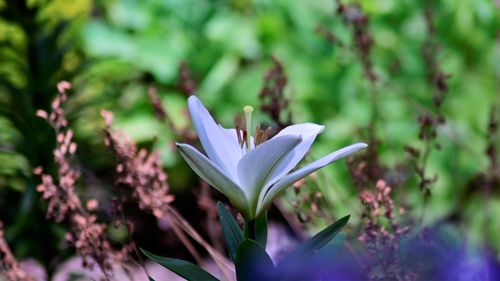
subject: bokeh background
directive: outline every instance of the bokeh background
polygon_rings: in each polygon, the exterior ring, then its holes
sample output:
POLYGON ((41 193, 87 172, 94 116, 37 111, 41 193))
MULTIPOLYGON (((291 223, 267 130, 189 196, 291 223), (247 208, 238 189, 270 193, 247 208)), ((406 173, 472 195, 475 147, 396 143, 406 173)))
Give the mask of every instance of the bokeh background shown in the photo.
MULTIPOLYGON (((344 160, 322 170, 302 184, 300 192, 292 188, 281 198, 281 211, 299 219, 306 231, 314 232, 342 215, 351 214, 350 231, 354 234, 361 226, 363 207, 359 199, 360 189, 373 187, 377 179, 382 179, 393 187, 395 204, 406 210, 397 220, 416 228, 441 224, 453 225, 453 237, 481 247, 486 246, 495 254, 500 247, 500 222, 494 217, 500 213, 499 154, 500 136, 497 132, 500 103, 500 5, 496 0, 385 1, 350 1, 314 0, 310 1, 260 0, 177 1, 91 0, 1 0, 0 6, 0 219, 4 222, 6 239, 19 259, 35 258, 51 272, 59 262, 74 252, 64 241, 65 224, 45 220, 46 205, 36 190, 40 178, 32 173, 36 166, 55 173, 52 151, 56 144, 52 128, 34 113, 39 109, 48 110, 57 92, 56 85, 61 79, 71 82, 73 87, 65 109, 79 149, 73 163, 83 172, 79 192, 83 198, 96 197, 103 202, 103 219, 106 220, 106 203, 113 194, 114 157, 104 146, 102 108, 115 114, 114 128, 124 130, 139 146, 159 150, 171 191, 177 198, 173 204, 196 226, 204 230, 206 211, 195 208, 198 180, 179 156, 172 143, 180 138, 172 128, 189 129, 191 125, 186 113, 186 95, 196 93, 223 126, 233 127, 245 104, 257 108, 269 102, 269 97, 260 94, 275 72, 283 73, 287 84, 277 97, 288 101, 275 119, 266 111, 256 110, 256 119, 263 124, 273 126, 290 123, 313 122, 327 126, 306 158, 310 161, 346 144, 361 141, 370 143, 370 150, 349 162, 344 160), (167 123, 157 119, 147 91, 156 91, 169 117, 167 123), (356 174, 357 169, 365 173, 365 178, 356 174)), ((153 224, 144 223, 136 228, 139 243, 147 237, 165 235, 153 224)), ((135 221, 154 221, 153 217, 131 210, 135 221)), ((127 234, 117 230, 109 234, 118 242, 127 234)))

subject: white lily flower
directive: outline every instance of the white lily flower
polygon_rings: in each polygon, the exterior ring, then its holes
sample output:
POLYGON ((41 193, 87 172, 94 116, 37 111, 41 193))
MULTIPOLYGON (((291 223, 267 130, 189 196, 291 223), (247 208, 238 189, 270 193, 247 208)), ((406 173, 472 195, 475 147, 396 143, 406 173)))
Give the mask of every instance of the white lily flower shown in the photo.
MULTIPOLYGON (((207 155, 207 157, 190 145, 181 143, 176 143, 181 154, 188 164, 199 176, 225 195, 247 220, 253 220, 263 213, 281 191, 315 171, 335 161, 366 147, 366 143, 356 143, 337 150, 295 171, 291 172, 306 154, 318 134, 324 130, 324 126, 311 123, 299 124, 288 126, 272 138, 266 141, 266 136, 269 132, 263 132, 258 129, 255 136, 251 137, 248 132, 237 129, 226 129, 216 123, 208 111, 196 96, 191 96, 188 100, 188 109, 202 145, 207 155)), ((250 108, 246 108, 247 122, 247 127, 250 127, 250 108)))

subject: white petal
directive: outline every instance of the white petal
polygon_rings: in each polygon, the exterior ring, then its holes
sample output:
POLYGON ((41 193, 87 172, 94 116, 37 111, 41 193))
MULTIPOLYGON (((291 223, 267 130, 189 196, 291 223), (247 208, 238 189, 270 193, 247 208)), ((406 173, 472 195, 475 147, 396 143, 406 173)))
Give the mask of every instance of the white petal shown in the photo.
POLYGON ((324 126, 311 123, 303 123, 289 126, 280 131, 274 138, 281 136, 288 135, 300 135, 302 138, 302 142, 295 147, 293 154, 288 154, 285 159, 279 163, 279 167, 275 169, 269 177, 270 180, 267 183, 266 188, 268 187, 287 174, 300 162, 309 150, 316 137, 319 133, 323 132, 324 126))
POLYGON ((247 217, 251 216, 249 210, 248 202, 242 189, 221 171, 218 166, 213 163, 205 156, 190 145, 181 143, 176 143, 177 146, 181 154, 188 164, 200 177, 222 193, 227 197, 228 197, 232 204, 238 208, 247 217))
POLYGON ((293 148, 302 141, 300 136, 288 135, 274 138, 258 146, 254 149, 249 151, 239 162, 237 170, 241 185, 247 197, 251 203, 255 202, 255 206, 251 204, 251 208, 256 207, 256 203, 262 188, 266 183, 269 176, 276 167, 276 164, 290 152, 293 152, 293 148))
POLYGON ((209 159, 219 166, 222 170, 226 171, 231 178, 236 179, 236 166, 241 156, 235 152, 238 148, 238 143, 233 141, 228 136, 214 120, 208 111, 196 96, 190 96, 188 100, 188 109, 201 143, 209 159))
POLYGON ((264 210, 271 204, 273 199, 282 191, 289 186, 308 175, 317 170, 337 160, 347 156, 368 146, 364 143, 356 143, 335 151, 315 161, 296 171, 295 171, 281 179, 277 182, 265 192, 261 192, 261 196, 259 199, 259 203, 257 213, 258 214, 264 210))

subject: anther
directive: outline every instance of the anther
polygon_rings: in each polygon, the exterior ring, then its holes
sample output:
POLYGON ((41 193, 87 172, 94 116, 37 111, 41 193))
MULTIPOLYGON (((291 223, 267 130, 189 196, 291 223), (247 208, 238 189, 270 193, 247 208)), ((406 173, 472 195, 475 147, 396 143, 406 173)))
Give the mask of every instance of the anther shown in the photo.
POLYGON ((261 142, 260 143, 261 136, 262 130, 261 132, 260 125, 261 124, 257 124, 256 129, 254 135, 254 140, 255 146, 259 145, 261 142))
POLYGON ((267 141, 271 133, 271 127, 267 127, 266 130, 262 130, 260 124, 258 124, 255 132, 254 139, 255 146, 257 146, 267 141))
POLYGON ((244 143, 246 143, 247 151, 249 148, 249 143, 247 141, 249 138, 247 132, 248 131, 243 130, 243 140, 241 144, 241 148, 243 148, 244 143))
POLYGON ((271 133, 271 129, 272 131, 271 127, 267 127, 267 129, 262 133, 262 137, 261 138, 262 142, 263 142, 267 141, 271 133))
POLYGON ((240 124, 236 124, 236 132, 239 145, 242 146, 243 144, 243 140, 241 134, 241 129, 239 125, 240 124))

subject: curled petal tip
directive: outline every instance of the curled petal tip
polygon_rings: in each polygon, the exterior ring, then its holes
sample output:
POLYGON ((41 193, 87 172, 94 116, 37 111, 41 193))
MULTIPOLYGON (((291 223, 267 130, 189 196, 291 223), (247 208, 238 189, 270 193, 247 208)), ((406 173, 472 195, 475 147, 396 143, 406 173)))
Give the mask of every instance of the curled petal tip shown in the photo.
POLYGON ((192 114, 200 114, 201 108, 205 108, 204 107, 200 100, 197 96, 192 95, 188 97, 188 108, 190 112, 190 113, 192 117, 192 114))
POLYGON ((358 150, 364 149, 364 148, 368 147, 368 144, 361 142, 357 143, 355 143, 348 146, 346 147, 350 147, 355 148, 358 150))
POLYGON ((188 102, 190 102, 198 100, 200 100, 196 97, 198 96, 192 95, 188 97, 188 102))

